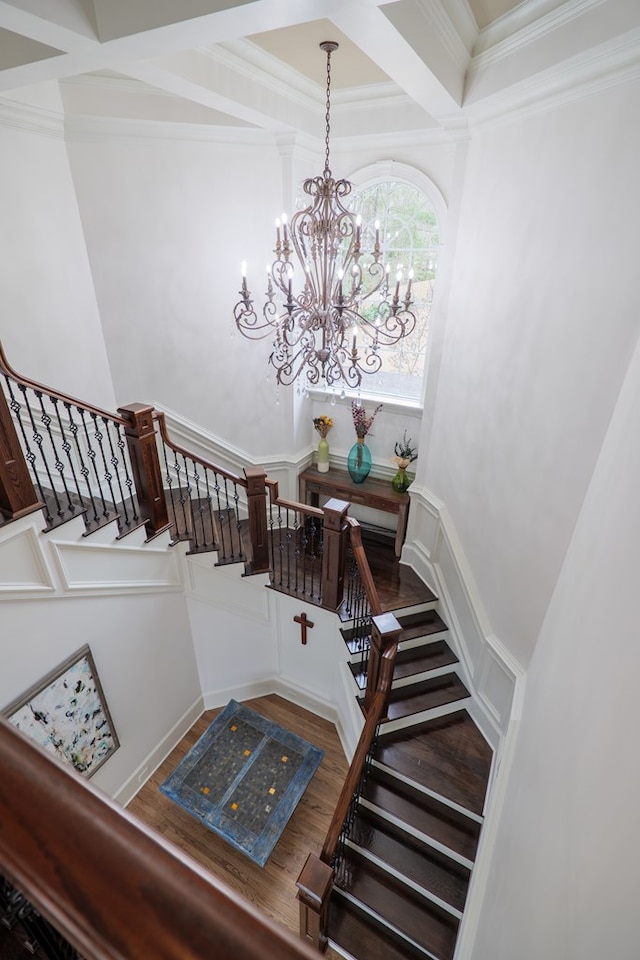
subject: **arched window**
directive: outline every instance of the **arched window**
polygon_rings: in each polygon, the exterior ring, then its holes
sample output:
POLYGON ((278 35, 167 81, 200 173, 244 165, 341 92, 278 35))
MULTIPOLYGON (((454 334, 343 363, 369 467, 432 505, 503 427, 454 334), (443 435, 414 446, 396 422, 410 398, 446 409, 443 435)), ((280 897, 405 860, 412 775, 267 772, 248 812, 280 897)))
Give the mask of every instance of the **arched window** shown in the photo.
MULTIPOLYGON (((412 308, 417 320, 414 332, 394 346, 381 349, 382 367, 378 374, 361 384, 363 392, 420 402, 422 396, 431 309, 438 254, 441 243, 439 217, 432 199, 420 186, 400 174, 409 168, 398 169, 403 165, 392 164, 387 176, 380 176, 379 164, 351 178, 354 183, 354 191, 349 201, 349 208, 362 216, 362 249, 367 250, 373 247, 376 220, 380 223, 384 262, 390 264, 392 277, 401 266, 406 277, 408 269, 415 271, 412 287, 414 302, 412 308), (374 170, 378 177, 370 178, 374 170)), ((434 187, 431 192, 442 212, 445 204, 434 187)), ((431 182, 415 171, 412 180, 420 178, 432 187, 431 182)))

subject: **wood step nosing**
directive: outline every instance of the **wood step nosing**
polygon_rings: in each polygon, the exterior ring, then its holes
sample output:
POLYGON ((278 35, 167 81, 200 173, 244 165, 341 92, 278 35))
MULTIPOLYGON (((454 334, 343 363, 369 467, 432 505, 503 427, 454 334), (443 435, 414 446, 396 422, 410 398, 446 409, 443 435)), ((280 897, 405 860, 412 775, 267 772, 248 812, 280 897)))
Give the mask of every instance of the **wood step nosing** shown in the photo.
POLYGON ((421 886, 366 849, 347 837, 347 845, 359 854, 361 858, 368 860, 384 872, 387 873, 425 899, 430 901, 455 918, 459 921, 462 919, 462 912, 437 896, 426 888, 421 886))
POLYGON ((346 960, 358 960, 341 945, 339 944, 329 936, 327 938, 327 944, 331 950, 346 960))
POLYGON ((436 792, 394 769, 373 758, 371 765, 381 770, 395 779, 404 783, 412 788, 473 821, 481 825, 484 823, 484 818, 478 814, 442 794, 436 792))
POLYGON ((368 799, 360 797, 359 804, 389 823, 399 828, 412 837, 424 843, 437 852, 445 856, 471 871, 475 863, 429 835, 419 830, 393 814, 368 799))
POLYGON ((441 960, 438 957, 425 947, 406 935, 401 929, 390 923, 381 915, 371 908, 365 903, 358 899, 348 892, 339 887, 334 885, 334 892, 355 906, 358 910, 374 919, 379 925, 384 927, 401 940, 423 954, 427 960, 441 960))
POLYGON ((392 720, 383 721, 380 728, 380 736, 388 735, 431 720, 438 719, 465 708, 465 704, 471 699, 471 693, 468 696, 451 701, 445 704, 392 720))
POLYGON ((401 651, 411 649, 416 646, 426 646, 432 643, 439 642, 447 642, 451 635, 449 629, 446 628, 441 631, 434 633, 413 637, 409 639, 400 640, 398 644, 398 650, 401 651))
POLYGON ((396 608, 385 612, 392 613, 397 619, 414 614, 435 610, 437 611, 437 606, 439 602, 439 597, 435 596, 433 600, 426 600, 409 606, 396 608))
POLYGON ((398 689, 404 686, 407 686, 413 683, 418 683, 428 679, 434 679, 438 677, 444 676, 450 673, 456 673, 456 663, 452 663, 426 670, 425 670, 396 679, 392 680, 392 689, 398 689))

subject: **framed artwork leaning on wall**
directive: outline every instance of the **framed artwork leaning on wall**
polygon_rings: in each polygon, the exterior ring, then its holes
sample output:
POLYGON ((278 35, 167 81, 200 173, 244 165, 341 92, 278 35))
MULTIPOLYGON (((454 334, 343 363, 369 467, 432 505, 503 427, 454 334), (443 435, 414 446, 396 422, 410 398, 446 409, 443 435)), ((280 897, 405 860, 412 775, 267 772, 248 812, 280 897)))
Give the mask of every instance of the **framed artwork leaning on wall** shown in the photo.
POLYGON ((119 743, 89 646, 85 645, 35 684, 22 695, 3 709, 2 713, 13 725, 65 764, 70 765, 87 778, 92 776, 118 747, 119 743))

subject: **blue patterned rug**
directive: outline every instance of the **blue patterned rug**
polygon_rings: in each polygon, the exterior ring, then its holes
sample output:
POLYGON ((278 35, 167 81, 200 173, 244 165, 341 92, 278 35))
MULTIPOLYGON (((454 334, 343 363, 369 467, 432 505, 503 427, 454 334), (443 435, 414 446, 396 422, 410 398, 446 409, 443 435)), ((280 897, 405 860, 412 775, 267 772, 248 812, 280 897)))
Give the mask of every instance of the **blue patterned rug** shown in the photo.
POLYGON ((266 862, 323 757, 323 751, 232 699, 160 788, 163 793, 210 829, 262 867, 266 862))

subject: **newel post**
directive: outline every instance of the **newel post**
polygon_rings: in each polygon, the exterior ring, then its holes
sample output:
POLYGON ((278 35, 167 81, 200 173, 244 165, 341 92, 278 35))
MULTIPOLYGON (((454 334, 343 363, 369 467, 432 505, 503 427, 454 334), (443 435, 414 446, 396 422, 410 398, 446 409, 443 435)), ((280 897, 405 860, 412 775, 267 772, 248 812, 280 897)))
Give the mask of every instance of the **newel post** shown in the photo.
POLYGON ((333 884, 333 869, 313 854, 309 854, 296 883, 298 890, 297 898, 299 902, 300 937, 321 952, 325 950, 327 943, 327 928, 329 900, 333 884))
POLYGON ((118 411, 126 422, 125 433, 131 462, 135 487, 138 501, 142 514, 145 518, 145 528, 149 538, 170 527, 162 480, 162 475, 158 453, 153 414, 153 407, 139 403, 133 403, 119 408, 118 411))
POLYGON ((247 482, 247 498, 250 538, 252 550, 251 570, 254 574, 267 572, 270 568, 268 528, 267 523, 266 496, 266 473, 263 466, 243 468, 247 482))
POLYGON ((385 651, 400 635, 402 628, 395 616, 391 613, 385 613, 372 617, 369 656, 367 671, 367 683, 364 704, 366 714, 376 692, 380 689, 382 658, 385 651))
POLYGON ((322 604, 324 608, 335 611, 339 608, 342 602, 344 590, 347 526, 345 520, 350 504, 347 502, 335 499, 330 499, 323 505, 323 546, 322 569, 322 604))
POLYGON ((8 519, 16 519, 44 506, 37 496, 4 393, 0 389, 0 512, 8 519))

